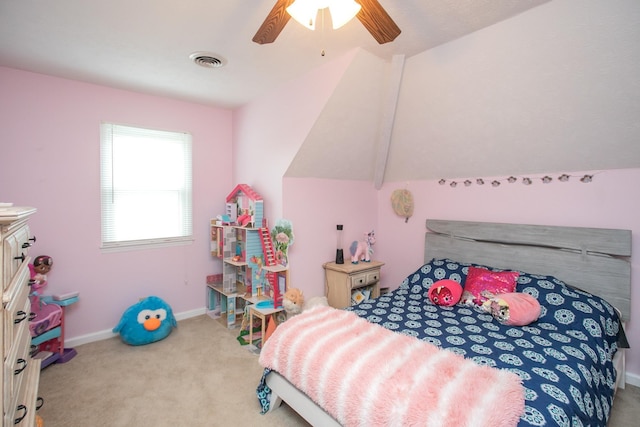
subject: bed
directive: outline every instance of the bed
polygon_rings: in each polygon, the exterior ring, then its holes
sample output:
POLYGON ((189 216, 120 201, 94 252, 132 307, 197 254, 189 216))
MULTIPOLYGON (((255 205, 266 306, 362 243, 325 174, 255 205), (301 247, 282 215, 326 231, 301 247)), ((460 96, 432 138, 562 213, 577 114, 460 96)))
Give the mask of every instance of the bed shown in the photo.
MULTIPOLYGON (((424 264, 409 274, 397 289, 374 300, 369 300, 345 310, 372 324, 444 349, 484 367, 516 374, 521 379, 525 407, 516 423, 519 427, 549 425, 606 425, 616 389, 624 386, 624 333, 622 326, 630 314, 631 232, 626 230, 427 220, 426 225, 424 264), (478 308, 460 305, 445 307, 432 304, 426 296, 431 284, 442 279, 452 279, 463 284, 470 266, 519 272, 516 291, 536 296, 541 305, 540 319, 527 326, 503 325, 478 308)), ((266 368, 257 390, 263 412, 274 410, 283 400, 312 425, 342 425, 335 418, 344 419, 330 414, 321 407, 276 370, 266 368)), ((463 406, 468 390, 461 389, 458 396, 463 406)))

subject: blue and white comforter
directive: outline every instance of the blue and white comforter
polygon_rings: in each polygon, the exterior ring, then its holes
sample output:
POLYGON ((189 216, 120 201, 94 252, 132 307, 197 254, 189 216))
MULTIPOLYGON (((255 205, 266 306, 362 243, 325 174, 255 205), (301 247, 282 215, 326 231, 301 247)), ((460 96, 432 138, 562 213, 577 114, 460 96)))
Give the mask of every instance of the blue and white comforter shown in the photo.
MULTIPOLYGON (((503 325, 478 308, 463 306, 443 307, 432 304, 427 295, 429 287, 439 279, 451 279, 464 284, 469 265, 449 260, 432 260, 405 279, 398 289, 375 300, 369 300, 349 309, 371 322, 379 324, 389 329, 418 338, 467 357, 478 363, 512 371, 521 377, 526 391, 525 412, 518 426, 606 426, 612 404, 616 374, 612 362, 617 346, 616 342, 620 325, 619 318, 611 305, 600 298, 568 286, 557 278, 520 272, 516 291, 528 293, 537 298, 543 308, 538 321, 523 327, 503 325)), ((464 411, 464 394, 473 390, 460 390, 460 408, 464 411)))

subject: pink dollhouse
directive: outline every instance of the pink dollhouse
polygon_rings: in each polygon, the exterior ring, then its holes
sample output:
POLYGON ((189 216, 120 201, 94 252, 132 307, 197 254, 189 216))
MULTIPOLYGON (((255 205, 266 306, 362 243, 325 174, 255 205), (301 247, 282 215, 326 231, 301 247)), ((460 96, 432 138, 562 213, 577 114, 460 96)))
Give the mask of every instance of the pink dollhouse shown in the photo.
POLYGON ((286 290, 288 278, 288 270, 285 266, 278 264, 275 258, 272 240, 264 214, 262 196, 246 184, 239 184, 226 196, 225 214, 211 220, 211 255, 222 261, 222 274, 210 275, 208 279, 208 310, 213 316, 217 316, 229 327, 236 325, 237 317, 242 315, 247 304, 256 304, 270 299, 277 310, 281 307, 282 296, 286 290))
POLYGON ((263 224, 264 220, 263 201, 262 196, 246 184, 238 184, 226 198, 226 213, 237 225, 257 228, 267 226, 263 224))

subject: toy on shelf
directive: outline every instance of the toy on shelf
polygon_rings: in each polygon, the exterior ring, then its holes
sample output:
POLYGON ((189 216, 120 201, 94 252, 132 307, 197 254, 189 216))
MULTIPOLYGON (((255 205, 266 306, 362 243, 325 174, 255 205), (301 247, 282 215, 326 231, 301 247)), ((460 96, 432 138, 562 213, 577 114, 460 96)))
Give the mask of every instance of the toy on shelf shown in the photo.
POLYGON ((231 225, 232 221, 230 216, 225 214, 226 215, 218 215, 216 218, 216 219, 220 224, 218 225, 231 225))
POLYGON ((61 323, 62 315, 62 310, 60 306, 47 304, 42 300, 41 291, 47 284, 47 275, 50 271, 53 265, 53 260, 50 256, 44 255, 35 256, 33 263, 29 264, 31 289, 30 297, 31 307, 30 328, 31 336, 35 337, 57 326, 61 323))
POLYGON ((237 219, 237 224, 244 227, 247 226, 251 225, 252 220, 252 216, 249 213, 248 209, 243 209, 241 214, 237 219))
POLYGON ((372 247, 376 240, 374 231, 373 230, 369 233, 365 234, 364 240, 360 241, 353 241, 350 247, 351 258, 352 264, 358 264, 359 261, 370 262, 373 251, 372 247))
POLYGON ((276 252, 275 255, 278 263, 284 266, 288 266, 288 249, 293 245, 294 241, 293 225, 292 225, 291 221, 284 219, 279 219, 276 223, 275 227, 271 230, 271 235, 276 252))
POLYGON ((283 306, 286 313, 288 319, 296 315, 301 313, 304 305, 304 297, 303 293, 300 289, 294 288, 290 288, 285 292, 283 300, 283 306))
POLYGON ((33 263, 29 265, 30 275, 30 279, 32 295, 36 296, 38 295, 37 291, 38 291, 47 285, 47 275, 50 271, 53 265, 53 261, 52 257, 45 255, 40 255, 35 257, 33 263))
POLYGON ((284 293, 283 304, 284 310, 288 319, 302 312, 318 306, 328 306, 328 299, 324 296, 320 296, 312 297, 306 300, 302 291, 297 288, 290 288, 284 293))
POLYGON ((66 307, 78 301, 78 292, 71 292, 50 296, 42 295, 41 291, 48 283, 47 276, 53 265, 53 259, 46 255, 41 255, 34 258, 33 264, 29 265, 31 277, 31 292, 30 296, 31 306, 31 314, 29 327, 32 338, 31 343, 33 350, 32 357, 41 359, 41 369, 53 363, 65 363, 73 358, 78 353, 72 348, 64 348, 64 311, 66 307))

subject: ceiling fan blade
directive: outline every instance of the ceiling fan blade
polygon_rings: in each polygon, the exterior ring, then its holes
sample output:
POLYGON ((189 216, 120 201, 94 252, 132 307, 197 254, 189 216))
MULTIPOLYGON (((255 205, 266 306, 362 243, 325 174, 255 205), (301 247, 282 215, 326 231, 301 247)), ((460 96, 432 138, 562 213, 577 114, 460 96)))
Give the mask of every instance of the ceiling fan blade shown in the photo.
POLYGON ((252 40, 259 44, 265 44, 274 42, 290 18, 290 16, 285 9, 292 4, 296 0, 277 0, 276 3, 256 33, 252 40))
POLYGON ((377 0, 356 0, 362 7, 356 16, 359 20, 376 40, 381 44, 393 41, 401 32, 399 28, 377 0))

